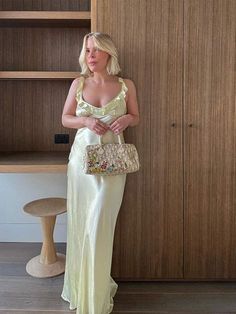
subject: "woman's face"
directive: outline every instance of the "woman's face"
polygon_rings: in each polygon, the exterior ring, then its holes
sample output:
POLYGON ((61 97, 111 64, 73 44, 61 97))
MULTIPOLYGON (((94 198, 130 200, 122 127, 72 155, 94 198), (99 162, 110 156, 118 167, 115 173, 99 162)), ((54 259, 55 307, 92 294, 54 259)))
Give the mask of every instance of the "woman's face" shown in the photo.
POLYGON ((107 68, 106 67, 107 63, 110 56, 108 53, 97 48, 94 44, 93 38, 89 37, 87 40, 86 45, 86 62, 91 72, 100 72, 107 68))

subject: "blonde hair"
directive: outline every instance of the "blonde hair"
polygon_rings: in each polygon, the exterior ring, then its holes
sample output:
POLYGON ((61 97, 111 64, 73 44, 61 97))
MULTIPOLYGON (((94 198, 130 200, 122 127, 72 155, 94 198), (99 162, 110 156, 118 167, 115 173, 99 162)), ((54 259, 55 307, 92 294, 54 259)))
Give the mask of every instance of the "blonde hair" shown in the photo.
POLYGON ((115 75, 119 73, 121 70, 118 60, 118 53, 116 48, 111 38, 108 34, 104 33, 97 32, 94 32, 87 34, 84 36, 82 49, 79 58, 79 63, 81 67, 81 75, 90 76, 91 74, 92 73, 87 65, 86 60, 86 47, 87 39, 89 38, 93 38, 94 44, 97 48, 108 53, 110 56, 106 68, 107 72, 111 75, 115 75))

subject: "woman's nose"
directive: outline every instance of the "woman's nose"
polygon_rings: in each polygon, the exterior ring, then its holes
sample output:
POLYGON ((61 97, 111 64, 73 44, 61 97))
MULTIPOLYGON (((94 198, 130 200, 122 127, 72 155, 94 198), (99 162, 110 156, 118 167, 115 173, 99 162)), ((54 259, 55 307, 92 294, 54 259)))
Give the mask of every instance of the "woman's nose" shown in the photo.
POLYGON ((92 58, 94 58, 94 51, 90 51, 89 53, 89 57, 92 58))

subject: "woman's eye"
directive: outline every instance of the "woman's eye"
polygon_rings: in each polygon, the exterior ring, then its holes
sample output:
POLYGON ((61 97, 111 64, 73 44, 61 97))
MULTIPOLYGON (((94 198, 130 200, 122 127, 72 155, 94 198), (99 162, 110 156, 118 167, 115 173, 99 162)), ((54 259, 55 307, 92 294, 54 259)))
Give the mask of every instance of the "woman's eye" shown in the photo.
MULTIPOLYGON (((93 51, 96 52, 100 51, 100 49, 98 48, 94 48, 93 51)), ((89 53, 91 51, 88 49, 86 49, 86 53, 89 53)))

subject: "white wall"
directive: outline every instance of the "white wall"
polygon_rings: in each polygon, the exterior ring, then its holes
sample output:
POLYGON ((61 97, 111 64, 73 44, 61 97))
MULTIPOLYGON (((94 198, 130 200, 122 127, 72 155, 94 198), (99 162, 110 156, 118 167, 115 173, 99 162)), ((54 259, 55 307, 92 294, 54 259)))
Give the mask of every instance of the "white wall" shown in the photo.
MULTIPOLYGON (((31 173, 29 174, 17 173, 6 174, 2 173, 0 176, 0 195, 1 199, 0 204, 0 242, 42 242, 42 234, 40 222, 40 218, 28 214, 23 211, 23 207, 26 203, 39 198, 50 197, 62 197, 66 198, 67 182, 67 174, 41 173, 31 173)), ((57 216, 54 232, 54 242, 66 242, 66 213, 57 216)))

